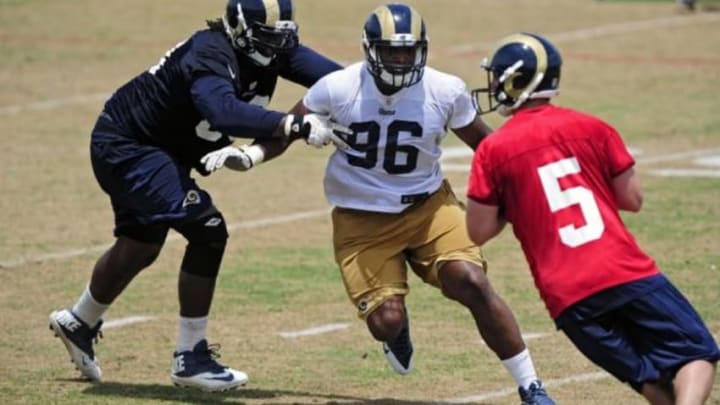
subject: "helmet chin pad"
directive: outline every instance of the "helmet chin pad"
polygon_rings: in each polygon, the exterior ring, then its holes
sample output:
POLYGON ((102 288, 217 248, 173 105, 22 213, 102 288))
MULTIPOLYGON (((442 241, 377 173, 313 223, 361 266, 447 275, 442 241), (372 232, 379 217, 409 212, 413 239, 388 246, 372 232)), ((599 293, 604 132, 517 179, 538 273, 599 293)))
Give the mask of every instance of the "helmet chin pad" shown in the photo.
POLYGON ((252 60, 252 62, 259 66, 264 66, 262 67, 269 66, 273 62, 276 56, 275 54, 267 55, 269 56, 264 55, 254 48, 250 50, 241 50, 248 58, 252 60))

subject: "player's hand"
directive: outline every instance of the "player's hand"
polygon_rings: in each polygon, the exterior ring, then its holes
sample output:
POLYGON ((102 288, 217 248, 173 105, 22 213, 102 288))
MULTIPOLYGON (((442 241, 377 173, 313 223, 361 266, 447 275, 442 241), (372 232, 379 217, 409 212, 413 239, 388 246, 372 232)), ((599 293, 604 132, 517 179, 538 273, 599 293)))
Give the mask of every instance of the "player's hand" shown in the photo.
POLYGON ((244 171, 248 170, 255 165, 252 158, 245 151, 246 145, 239 147, 237 147, 230 145, 206 154, 200 159, 200 163, 204 165, 206 170, 211 173, 225 167, 235 170, 244 171))
POLYGON ((285 123, 285 134, 289 137, 300 137, 305 138, 307 144, 320 148, 334 142, 340 148, 349 148, 349 146, 343 137, 352 134, 352 130, 348 128, 332 122, 328 116, 311 113, 303 115, 287 115, 285 123))

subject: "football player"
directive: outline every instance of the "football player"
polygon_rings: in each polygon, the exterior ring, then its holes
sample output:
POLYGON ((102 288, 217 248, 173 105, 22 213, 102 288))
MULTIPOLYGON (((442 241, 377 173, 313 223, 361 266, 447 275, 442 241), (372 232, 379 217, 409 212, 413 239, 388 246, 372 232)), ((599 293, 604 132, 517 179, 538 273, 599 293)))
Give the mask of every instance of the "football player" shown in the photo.
POLYGON ((414 355, 405 298, 409 291, 406 266, 427 283, 439 288, 445 296, 460 303, 470 310, 482 338, 502 361, 516 381, 524 404, 553 404, 537 377, 532 361, 511 310, 493 290, 485 273, 487 268, 480 249, 468 237, 462 207, 440 170, 441 143, 448 127, 472 149, 492 131, 477 115, 465 85, 460 79, 427 66, 428 42, 424 21, 416 10, 404 4, 388 4, 373 11, 363 27, 364 61, 328 75, 311 87, 305 97, 292 111, 301 114, 320 114, 352 130, 352 134, 334 142, 339 146, 330 157, 325 172, 324 187, 328 202, 335 206, 332 212, 334 251, 349 297, 374 338, 381 342, 385 356, 396 372, 407 375, 413 367, 414 355))
MULTIPOLYGON (((266 108, 280 77, 307 87, 323 76, 340 68, 338 64, 299 43, 291 0, 228 0, 223 18, 208 22, 208 28, 197 32, 167 52, 157 64, 120 87, 105 104, 91 135, 91 158, 93 170, 99 185, 109 196, 115 216, 115 244, 97 260, 87 287, 72 307, 51 312, 49 319, 51 328, 64 344, 71 358, 84 377, 96 381, 101 379, 101 371, 92 345, 100 333, 103 313, 139 272, 152 264, 160 252, 170 227, 186 237, 187 243, 179 274, 179 331, 172 364, 171 379, 176 385, 194 387, 208 391, 222 391, 243 385, 249 380, 245 373, 219 364, 216 360, 216 345, 208 345, 206 337, 209 310, 228 235, 227 227, 220 211, 214 206, 210 195, 197 185, 191 174, 192 169, 208 174, 200 158, 208 152, 228 146, 234 137, 275 140, 281 145, 290 139, 305 138, 309 144, 321 146, 329 142, 330 130, 325 119, 312 114, 289 115, 266 108)), ((245 154, 234 148, 245 162, 259 157, 245 154)))
POLYGON ((538 290, 556 324, 585 356, 621 381, 627 383, 653 404, 703 404, 710 394, 715 376, 715 365, 720 356, 717 344, 697 313, 686 299, 659 270, 654 260, 641 250, 620 217, 618 210, 639 211, 642 204, 642 190, 634 170, 634 161, 616 130, 600 119, 584 113, 551 104, 551 99, 558 94, 562 59, 556 48, 547 39, 534 34, 520 33, 504 38, 483 65, 488 73, 488 87, 472 90, 478 112, 496 111, 511 118, 476 150, 468 187, 467 225, 472 239, 480 245, 500 233, 506 222, 510 222, 526 256, 538 290))

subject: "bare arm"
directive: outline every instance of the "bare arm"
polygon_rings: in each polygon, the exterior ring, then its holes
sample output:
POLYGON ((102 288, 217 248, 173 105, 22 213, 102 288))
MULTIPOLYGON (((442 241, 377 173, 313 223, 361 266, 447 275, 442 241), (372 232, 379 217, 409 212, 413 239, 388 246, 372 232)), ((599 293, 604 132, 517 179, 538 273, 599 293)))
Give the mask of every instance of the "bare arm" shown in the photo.
POLYGON ((615 200, 618 205, 619 209, 628 211, 637 212, 641 209, 643 198, 642 190, 639 179, 635 172, 634 168, 631 167, 612 179, 612 189, 614 194, 615 200))
POLYGON ((467 205, 466 222, 469 235, 472 241, 479 246, 482 245, 500 233, 504 227, 507 221, 499 215, 499 207, 481 204, 469 198, 467 205))
POLYGON ((466 144, 474 151, 481 141, 492 132, 492 128, 486 125, 480 116, 476 116, 472 122, 465 127, 452 129, 453 132, 466 144))

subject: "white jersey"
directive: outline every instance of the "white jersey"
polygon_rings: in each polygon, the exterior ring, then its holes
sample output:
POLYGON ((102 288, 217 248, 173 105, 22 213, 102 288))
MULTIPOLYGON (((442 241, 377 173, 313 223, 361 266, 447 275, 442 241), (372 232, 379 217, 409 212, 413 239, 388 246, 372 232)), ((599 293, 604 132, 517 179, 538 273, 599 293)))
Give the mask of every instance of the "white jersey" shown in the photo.
POLYGON ((352 129, 356 134, 349 137, 349 143, 357 150, 346 153, 338 149, 333 152, 327 164, 324 181, 325 196, 330 204, 340 207, 377 212, 397 213, 439 188, 443 179, 439 161, 441 153, 440 142, 445 137, 447 128, 456 129, 469 125, 477 116, 464 82, 457 77, 426 67, 421 81, 390 96, 380 93, 364 63, 356 63, 344 69, 327 75, 310 88, 304 99, 305 106, 313 112, 330 115, 333 120, 352 129))

